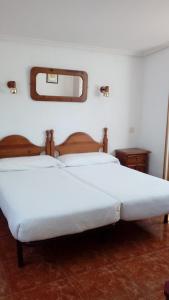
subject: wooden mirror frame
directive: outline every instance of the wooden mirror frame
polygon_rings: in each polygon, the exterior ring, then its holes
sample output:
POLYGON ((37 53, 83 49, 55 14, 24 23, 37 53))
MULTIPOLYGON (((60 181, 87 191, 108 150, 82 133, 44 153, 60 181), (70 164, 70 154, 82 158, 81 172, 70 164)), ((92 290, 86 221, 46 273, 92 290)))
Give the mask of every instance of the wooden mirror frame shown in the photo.
POLYGON ((31 69, 30 76, 30 89, 31 97, 33 100, 40 101, 51 101, 70 102, 82 102, 86 101, 87 97, 88 80, 88 76, 86 72, 82 71, 72 70, 61 69, 57 69, 42 67, 34 67, 31 69), (65 75, 74 76, 78 76, 82 78, 83 83, 82 94, 80 97, 56 96, 40 95, 37 93, 36 86, 36 77, 38 73, 52 74, 65 75))

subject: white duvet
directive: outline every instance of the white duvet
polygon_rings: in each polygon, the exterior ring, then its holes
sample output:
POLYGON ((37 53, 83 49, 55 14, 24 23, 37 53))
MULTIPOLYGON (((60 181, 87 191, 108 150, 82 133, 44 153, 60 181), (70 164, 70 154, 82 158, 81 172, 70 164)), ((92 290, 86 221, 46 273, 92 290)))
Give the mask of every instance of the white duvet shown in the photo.
POLYGON ((114 163, 109 163, 105 164, 100 164, 75 167, 65 167, 65 170, 70 173, 77 178, 81 179, 82 181, 87 183, 91 186, 97 187, 100 191, 104 191, 108 195, 110 195, 121 202, 121 209, 120 218, 124 220, 137 220, 155 216, 158 216, 169 213, 169 182, 134 170, 128 168, 114 163))
POLYGON ((113 223, 119 220, 120 214, 120 202, 105 193, 98 190, 82 182, 58 167, 45 168, 23 171, 0 172, 0 207, 7 219, 10 230, 15 239, 25 242, 46 239, 68 234, 80 232, 90 229, 113 223))

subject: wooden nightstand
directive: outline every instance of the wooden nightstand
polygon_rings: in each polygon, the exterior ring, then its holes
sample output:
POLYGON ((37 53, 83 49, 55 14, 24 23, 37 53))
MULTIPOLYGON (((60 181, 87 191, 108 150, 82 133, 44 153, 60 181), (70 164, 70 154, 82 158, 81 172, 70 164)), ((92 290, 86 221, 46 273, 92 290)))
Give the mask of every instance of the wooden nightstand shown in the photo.
POLYGON ((137 148, 130 148, 126 149, 121 149, 115 150, 115 154, 118 159, 119 159, 121 164, 125 166, 142 172, 147 173, 148 172, 148 168, 149 154, 152 152, 143 149, 137 148))

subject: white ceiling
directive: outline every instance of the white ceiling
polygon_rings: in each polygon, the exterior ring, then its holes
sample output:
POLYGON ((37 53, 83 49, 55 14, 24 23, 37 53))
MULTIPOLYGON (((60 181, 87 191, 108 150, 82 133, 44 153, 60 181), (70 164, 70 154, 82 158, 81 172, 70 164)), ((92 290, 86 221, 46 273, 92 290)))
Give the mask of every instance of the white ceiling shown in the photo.
POLYGON ((144 53, 160 46, 161 47, 168 45, 169 39, 169 0, 77 0, 0 0, 0 37, 4 35, 22 38, 36 39, 67 43, 95 47, 101 47, 113 49, 118 49, 122 51, 130 51, 134 54, 144 53))

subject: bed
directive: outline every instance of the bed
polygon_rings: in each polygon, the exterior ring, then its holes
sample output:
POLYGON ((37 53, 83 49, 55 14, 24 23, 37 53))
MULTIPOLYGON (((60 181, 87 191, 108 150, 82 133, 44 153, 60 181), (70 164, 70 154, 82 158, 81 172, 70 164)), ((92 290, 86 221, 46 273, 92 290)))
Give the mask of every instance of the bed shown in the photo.
POLYGON ((50 134, 47 130, 46 144, 44 148, 34 145, 24 137, 20 136, 9 136, 0 141, 0 207, 8 222, 9 228, 17 243, 18 267, 23 266, 23 245, 28 242, 39 241, 54 238, 65 235, 72 234, 103 226, 117 222, 120 216, 120 202, 112 197, 85 183, 68 173, 61 167, 61 163, 48 155, 50 151, 50 134), (39 155, 45 151, 46 155, 39 155))
MULTIPOLYGON (((169 182, 128 168, 121 165, 117 160, 113 161, 110 161, 110 154, 107 161, 103 159, 100 164, 100 156, 98 163, 96 152, 103 150, 103 152, 107 152, 108 144, 107 129, 104 129, 104 137, 101 143, 97 142, 86 133, 75 133, 69 136, 64 143, 57 145, 54 144, 54 139, 51 140, 51 155, 59 154, 59 158, 65 166, 65 170, 70 174, 91 186, 95 187, 118 200, 121 202, 120 219, 128 221, 138 220, 163 215, 165 215, 164 222, 168 222, 169 204, 169 182), (93 154, 91 159, 92 152, 93 154)), ((53 130, 52 133, 52 138, 53 136, 53 130)))

